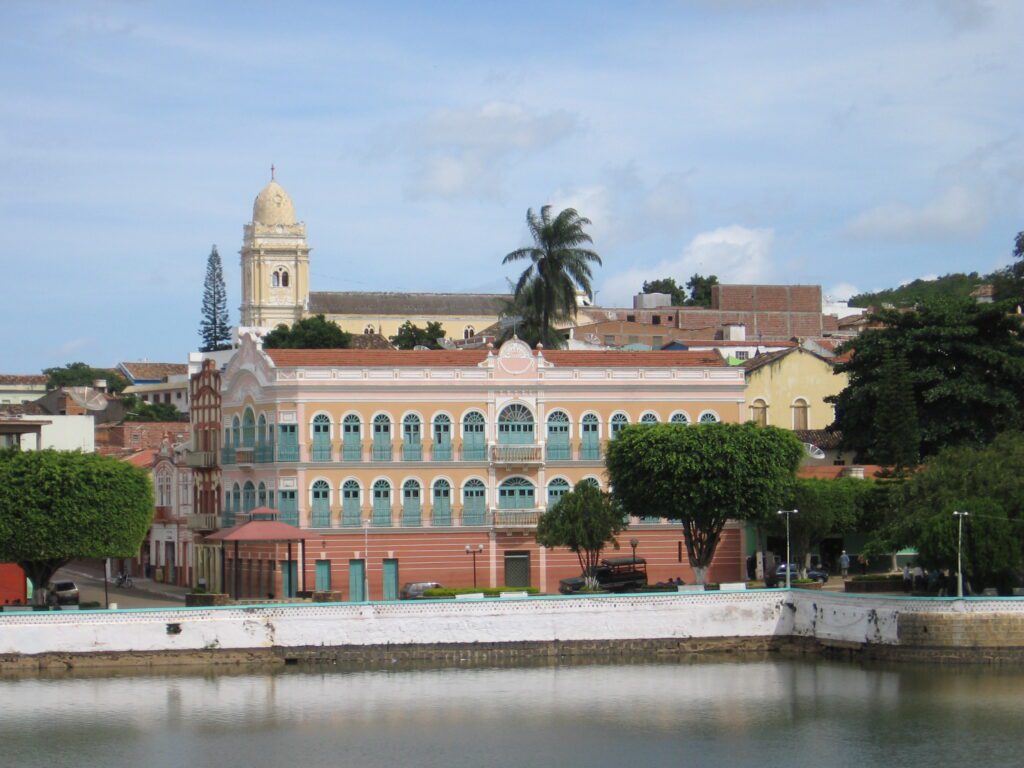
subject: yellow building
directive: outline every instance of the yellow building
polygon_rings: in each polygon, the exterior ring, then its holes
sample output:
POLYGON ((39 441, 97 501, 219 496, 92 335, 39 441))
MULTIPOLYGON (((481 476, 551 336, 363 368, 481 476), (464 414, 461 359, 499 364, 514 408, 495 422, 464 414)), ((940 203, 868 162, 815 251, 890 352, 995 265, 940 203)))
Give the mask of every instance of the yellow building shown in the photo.
POLYGON ((508 296, 504 294, 354 292, 315 292, 310 290, 309 268, 310 248, 307 241, 305 224, 297 220, 294 205, 289 195, 272 175, 271 180, 255 199, 251 223, 244 225, 241 255, 242 290, 241 326, 269 330, 282 323, 290 325, 304 317, 322 314, 348 332, 356 334, 379 334, 385 337, 395 336, 406 320, 424 328, 428 322, 439 322, 450 339, 466 339, 496 322, 508 296))
POLYGON ((834 420, 834 409, 830 403, 825 402, 825 398, 839 393, 847 384, 847 375, 835 373, 833 362, 801 347, 794 347, 754 357, 745 363, 747 417, 763 426, 773 426, 795 430, 817 430, 827 428, 834 420))

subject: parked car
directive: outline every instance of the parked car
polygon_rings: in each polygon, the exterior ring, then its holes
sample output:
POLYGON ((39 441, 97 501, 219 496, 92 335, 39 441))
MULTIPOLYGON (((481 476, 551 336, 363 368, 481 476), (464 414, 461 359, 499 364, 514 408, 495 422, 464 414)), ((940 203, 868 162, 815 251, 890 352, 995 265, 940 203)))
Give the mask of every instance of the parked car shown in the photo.
MULTIPOLYGON (((646 561, 642 558, 626 557, 602 560, 595 573, 599 588, 606 591, 615 592, 623 592, 643 589, 647 584, 646 561)), ((563 594, 570 594, 580 591, 586 585, 583 575, 560 580, 559 592, 563 594)))
POLYGON ((399 599, 422 599, 425 590, 442 588, 441 584, 437 582, 410 582, 403 585, 400 590, 399 595, 399 599))
MULTIPOLYGON (((786 564, 779 564, 774 571, 766 575, 765 582, 766 586, 772 587, 784 585, 786 580, 786 564)), ((829 578, 829 574, 827 570, 819 566, 812 566, 807 569, 807 577, 821 583, 827 582, 829 578)), ((801 577, 800 566, 796 563, 791 563, 790 566, 791 581, 801 577)))
POLYGON ((51 584, 50 589, 49 598, 52 603, 58 605, 75 605, 79 603, 80 597, 79 590, 76 584, 72 581, 62 581, 51 584))

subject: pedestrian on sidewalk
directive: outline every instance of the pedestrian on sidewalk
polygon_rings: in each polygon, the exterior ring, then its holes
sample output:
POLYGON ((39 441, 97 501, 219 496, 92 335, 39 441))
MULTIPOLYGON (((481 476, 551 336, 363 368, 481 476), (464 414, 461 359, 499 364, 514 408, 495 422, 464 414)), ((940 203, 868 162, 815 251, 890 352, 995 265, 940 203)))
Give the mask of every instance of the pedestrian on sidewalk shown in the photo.
POLYGON ((840 559, 840 564, 841 574, 844 579, 848 576, 849 567, 850 563, 850 558, 845 550, 843 550, 840 559))

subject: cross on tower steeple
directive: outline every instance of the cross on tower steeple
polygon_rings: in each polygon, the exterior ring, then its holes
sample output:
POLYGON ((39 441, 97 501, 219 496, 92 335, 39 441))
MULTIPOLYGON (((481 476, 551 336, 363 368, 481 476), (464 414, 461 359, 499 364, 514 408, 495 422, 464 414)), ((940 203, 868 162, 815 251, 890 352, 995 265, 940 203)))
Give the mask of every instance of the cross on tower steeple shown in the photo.
POLYGON ((273 163, 272 164, 270 168, 271 172, 271 181, 275 180, 275 167, 273 163))

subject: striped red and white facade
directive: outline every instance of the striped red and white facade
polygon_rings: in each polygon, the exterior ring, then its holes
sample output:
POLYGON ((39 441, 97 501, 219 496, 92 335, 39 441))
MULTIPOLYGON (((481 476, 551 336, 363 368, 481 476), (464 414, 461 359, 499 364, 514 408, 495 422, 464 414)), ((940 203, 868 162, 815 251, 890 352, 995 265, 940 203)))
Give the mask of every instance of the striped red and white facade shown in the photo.
MULTIPOLYGON (((585 352, 533 350, 515 338, 496 350, 418 351, 312 350, 264 350, 249 337, 223 373, 221 462, 224 525, 240 522, 255 508, 274 507, 280 520, 297 525, 312 536, 288 558, 285 543, 246 543, 226 550, 223 565, 211 559, 196 575, 241 597, 287 596, 300 591, 333 590, 352 600, 394 598, 403 582, 436 581, 448 586, 536 586, 543 592, 556 592, 559 579, 579 574, 578 560, 571 552, 538 547, 533 536, 539 515, 580 479, 605 487, 604 447, 622 425, 643 422, 741 421, 744 398, 744 370, 726 366, 717 352, 585 352)), ((652 582, 677 577, 693 581, 679 524, 635 516, 620 543, 628 555, 630 538, 638 540, 637 555, 646 559, 652 582)), ((731 525, 726 528, 709 579, 725 581, 742 579, 741 529, 731 525)))

